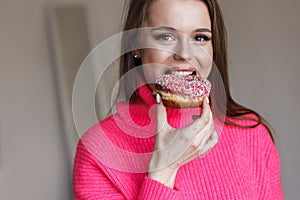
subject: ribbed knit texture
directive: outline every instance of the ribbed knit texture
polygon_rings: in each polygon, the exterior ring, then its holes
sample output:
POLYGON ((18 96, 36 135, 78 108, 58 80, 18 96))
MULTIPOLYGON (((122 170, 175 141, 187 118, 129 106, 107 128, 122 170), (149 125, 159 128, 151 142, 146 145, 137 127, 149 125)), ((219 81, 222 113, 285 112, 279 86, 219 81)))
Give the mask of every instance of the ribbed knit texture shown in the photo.
MULTIPOLYGON (((129 199, 152 200, 156 199, 167 200, 184 199, 188 200, 199 199, 219 199, 223 200, 246 199, 264 199, 268 200, 283 199, 283 193, 280 178, 280 162, 278 153, 268 133, 263 125, 250 129, 225 125, 219 135, 219 143, 205 155, 194 160, 181 167, 177 174, 174 189, 169 188, 158 182, 147 177, 147 171, 152 152, 154 148, 155 120, 155 101, 150 90, 146 85, 138 89, 142 101, 132 104, 120 102, 117 106, 117 113, 93 126, 87 131, 78 143, 73 172, 73 186, 75 199, 101 199, 114 200, 129 199)), ((176 128, 183 127, 192 122, 192 115, 201 113, 201 109, 171 109, 167 108, 168 124, 176 128)), ((254 122, 242 120, 235 122, 245 125, 250 125, 254 122)))

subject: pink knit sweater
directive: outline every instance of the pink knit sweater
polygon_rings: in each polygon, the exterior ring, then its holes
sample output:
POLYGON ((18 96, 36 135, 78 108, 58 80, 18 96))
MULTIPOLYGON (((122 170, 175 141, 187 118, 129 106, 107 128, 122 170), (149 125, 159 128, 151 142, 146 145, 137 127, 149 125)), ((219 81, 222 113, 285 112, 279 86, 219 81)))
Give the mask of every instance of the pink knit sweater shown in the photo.
MULTIPOLYGON (((155 121, 155 101, 149 88, 145 86, 138 90, 142 100, 136 104, 121 103, 117 104, 117 113, 93 126, 87 131, 78 143, 73 172, 73 186, 75 199, 105 199, 114 200, 129 199, 152 200, 156 199, 169 200, 184 199, 188 200, 199 199, 227 199, 231 200, 238 199, 264 199, 268 200, 277 199, 283 199, 283 193, 280 178, 279 156, 274 144, 265 128, 261 125, 255 128, 247 129, 225 125, 219 137, 219 142, 209 153, 190 162, 179 169, 176 177, 174 189, 169 188, 158 182, 147 177, 147 171, 154 145, 155 121)), ((192 122, 192 115, 201 113, 200 109, 167 109, 168 119, 169 124, 176 128, 184 126, 192 122)), ((251 125, 251 121, 236 121, 244 125, 251 125)))

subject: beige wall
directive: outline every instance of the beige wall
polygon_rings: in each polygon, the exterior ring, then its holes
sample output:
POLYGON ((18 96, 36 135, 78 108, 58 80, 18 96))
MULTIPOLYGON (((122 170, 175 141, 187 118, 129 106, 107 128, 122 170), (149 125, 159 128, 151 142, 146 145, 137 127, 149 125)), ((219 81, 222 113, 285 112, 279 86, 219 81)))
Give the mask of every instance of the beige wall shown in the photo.
POLYGON ((65 143, 57 101, 57 93, 55 89, 54 74, 49 45, 48 31, 46 25, 46 0, 31 0, 27 1, 15 0, 0 0, 0 39, 1 43, 0 48, 1 63, 0 67, 1 71, 1 125, 0 152, 1 156, 0 173, 0 199, 6 200, 27 199, 35 200, 40 199, 48 200, 59 199, 64 200, 71 199, 70 171, 68 169, 68 159, 65 150, 65 143))
MULTIPOLYGON (((49 35, 45 21, 45 4, 51 0, 1 0, 0 5, 0 70, 1 99, 0 128, 0 198, 5 200, 20 199, 41 199, 46 200, 60 199, 64 200, 71 199, 70 174, 66 153, 66 144, 57 102, 57 94, 49 44, 49 35)), ((260 0, 246 1, 238 1, 228 0, 222 2, 229 34, 230 52, 230 74, 233 96, 240 102, 258 111, 270 121, 277 133, 276 138, 282 162, 282 178, 284 185, 286 199, 297 199, 300 195, 299 191, 300 177, 298 170, 300 166, 299 146, 300 138, 298 127, 299 119, 297 115, 300 110, 299 103, 300 99, 299 90, 300 82, 298 78, 300 71, 297 61, 299 57, 299 45, 298 35, 300 28, 296 20, 300 18, 298 1, 289 0, 283 1, 260 0)), ((89 5, 98 5, 101 12, 97 13, 97 6, 93 9, 92 14, 89 18, 90 44, 94 46, 112 33, 118 30, 106 15, 113 17, 113 21, 117 21, 120 11, 120 5, 118 1, 90 0, 89 5)), ((76 2, 71 0, 63 2, 76 2)))
MULTIPOLYGON (((71 178, 70 162, 73 158, 69 158, 69 144, 67 135, 76 133, 65 133, 63 119, 59 102, 60 98, 56 87, 57 83, 55 76, 54 55, 52 51, 54 46, 47 14, 47 6, 60 5, 71 6, 76 3, 85 2, 86 7, 93 13, 88 15, 89 21, 88 25, 90 30, 90 48, 113 32, 119 31, 110 25, 108 29, 102 25, 103 13, 107 11, 107 1, 85 0, 29 0, 25 2, 20 0, 1 0, 0 5, 0 56, 1 64, 0 83, 1 87, 0 131, 0 199, 9 200, 24 199, 63 200, 72 199, 71 178), (102 29, 106 30, 105 34, 102 29)), ((119 10, 117 14, 120 14, 120 1, 114 0, 109 4, 113 8, 117 5, 119 10)), ((74 143, 71 147, 74 154, 74 143)))
POLYGON ((264 116, 272 125, 276 132, 275 138, 279 152, 281 156, 281 168, 283 185, 286 199, 298 199, 300 195, 299 189, 300 181, 300 174, 298 170, 300 167, 299 145, 300 139, 299 129, 300 95, 300 80, 298 77, 300 73, 300 69, 298 65, 299 55, 299 47, 300 43, 298 37, 300 30, 300 26, 298 20, 300 17, 299 9, 300 5, 299 1, 289 0, 283 1, 275 0, 266 0, 238 1, 228 0, 222 2, 224 12, 228 28, 230 57, 229 61, 230 65, 230 73, 232 93, 236 100, 254 109, 264 116))

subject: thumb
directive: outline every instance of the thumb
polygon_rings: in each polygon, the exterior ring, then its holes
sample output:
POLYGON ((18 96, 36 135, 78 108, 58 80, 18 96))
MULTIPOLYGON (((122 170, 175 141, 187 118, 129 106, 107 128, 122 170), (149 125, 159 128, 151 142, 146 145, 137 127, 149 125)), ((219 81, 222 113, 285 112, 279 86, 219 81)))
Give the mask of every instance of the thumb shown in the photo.
POLYGON ((166 109, 163 104, 161 100, 161 98, 159 94, 156 94, 157 105, 156 106, 156 118, 157 122, 156 129, 157 133, 158 133, 164 129, 168 126, 167 120, 167 116, 166 109))

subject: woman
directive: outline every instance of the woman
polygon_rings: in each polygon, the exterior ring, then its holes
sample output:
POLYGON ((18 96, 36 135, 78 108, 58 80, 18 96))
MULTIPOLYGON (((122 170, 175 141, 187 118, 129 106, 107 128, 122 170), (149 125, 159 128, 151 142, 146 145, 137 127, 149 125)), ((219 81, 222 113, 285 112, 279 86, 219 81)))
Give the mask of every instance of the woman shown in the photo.
POLYGON ((280 179, 279 157, 271 136, 270 129, 266 123, 257 113, 235 103, 230 96, 227 69, 226 34, 221 12, 216 1, 212 0, 203 1, 197 0, 130 0, 125 23, 124 31, 139 28, 146 28, 134 38, 123 36, 123 49, 132 48, 127 45, 135 39, 144 46, 151 46, 151 48, 139 48, 122 56, 120 61, 120 78, 136 68, 136 74, 125 77, 123 81, 131 81, 130 88, 126 84, 125 93, 128 101, 116 104, 117 113, 100 122, 88 130, 78 144, 74 167, 73 181, 75 199, 283 199, 283 194, 280 179), (204 101, 202 107, 181 109, 165 107, 158 96, 157 102, 153 96, 153 83, 158 76, 170 71, 195 71, 212 82, 211 98, 204 101), (219 72, 222 79, 217 78, 219 72))

